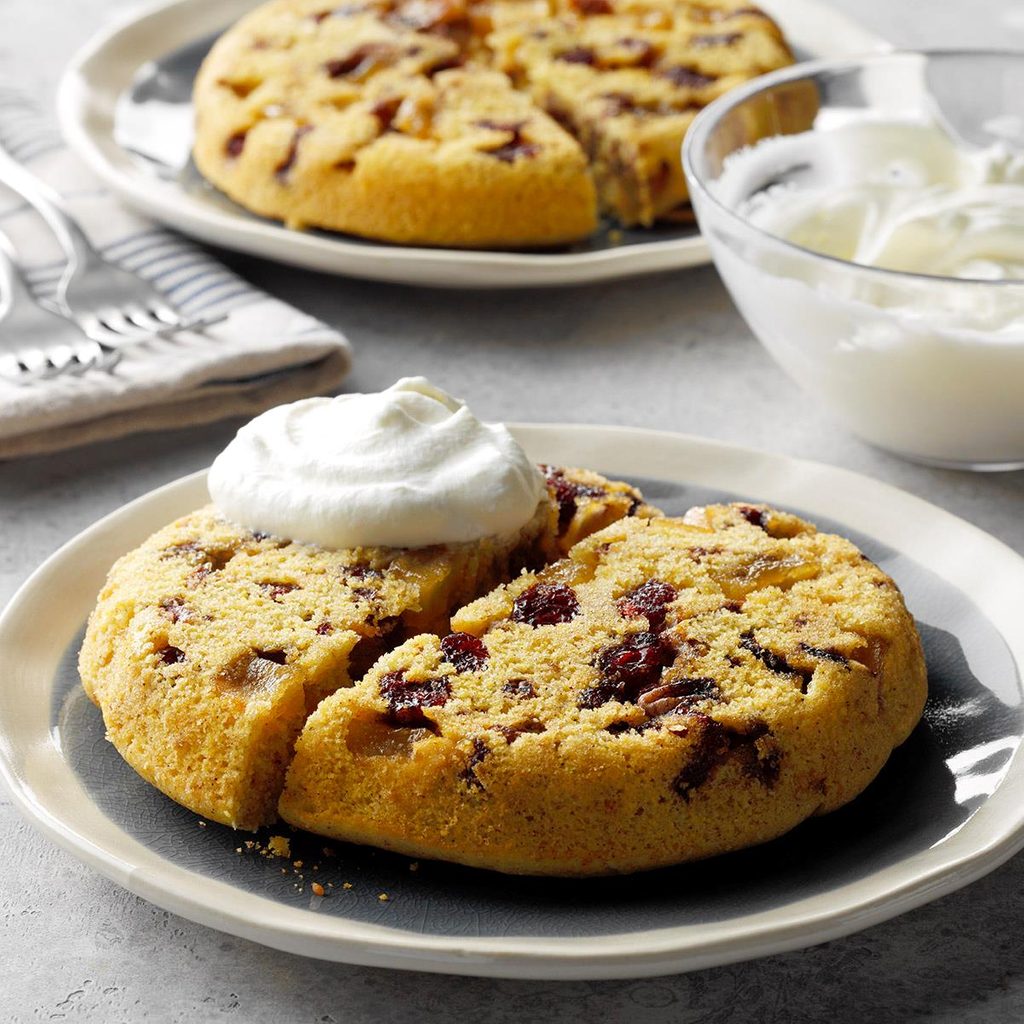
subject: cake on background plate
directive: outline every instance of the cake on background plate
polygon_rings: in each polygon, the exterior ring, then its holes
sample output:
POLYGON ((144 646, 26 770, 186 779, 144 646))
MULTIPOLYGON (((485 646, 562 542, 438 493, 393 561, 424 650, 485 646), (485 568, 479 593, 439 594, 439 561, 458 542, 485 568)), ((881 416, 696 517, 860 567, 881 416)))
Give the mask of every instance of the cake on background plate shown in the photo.
POLYGON ((793 61, 778 25, 744 0, 353 0, 272 0, 243 17, 217 41, 196 78, 194 161, 207 179, 246 209, 296 227, 326 228, 390 242, 459 247, 544 247, 578 241, 593 233, 602 214, 624 225, 645 225, 686 212, 687 191, 680 160, 681 141, 698 110, 730 87, 793 61))

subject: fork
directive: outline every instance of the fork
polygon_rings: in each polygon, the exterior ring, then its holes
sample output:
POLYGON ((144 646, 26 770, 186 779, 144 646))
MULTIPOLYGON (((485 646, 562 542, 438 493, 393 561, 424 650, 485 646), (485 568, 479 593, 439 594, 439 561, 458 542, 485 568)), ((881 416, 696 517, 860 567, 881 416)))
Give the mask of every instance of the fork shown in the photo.
POLYGON ((0 182, 16 192, 36 209, 57 237, 68 259, 56 293, 57 310, 78 324, 88 337, 107 344, 164 336, 187 330, 198 330, 222 321, 226 317, 187 318, 157 289, 137 275, 125 270, 103 257, 64 208, 62 200, 55 192, 16 161, 0 145, 0 182))
POLYGON ((109 370, 118 362, 121 353, 107 345, 87 337, 70 321, 36 302, 13 256, 9 240, 0 234, 0 331, 0 375, 21 382, 82 373, 91 368, 109 370))

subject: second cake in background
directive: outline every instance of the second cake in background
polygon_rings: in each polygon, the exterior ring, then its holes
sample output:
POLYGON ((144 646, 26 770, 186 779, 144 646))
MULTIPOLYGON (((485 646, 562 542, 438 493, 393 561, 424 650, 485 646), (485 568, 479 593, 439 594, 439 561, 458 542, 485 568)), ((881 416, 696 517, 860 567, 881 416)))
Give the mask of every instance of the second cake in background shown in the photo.
POLYGON ((247 15, 218 40, 197 77, 195 162, 206 178, 246 208, 296 227, 321 227, 398 243, 472 247, 536 247, 568 243, 589 236, 603 213, 626 225, 648 225, 677 213, 688 197, 679 157, 682 138, 699 109, 738 83, 793 61, 776 23, 742 0, 376 0, 333 5, 322 0, 273 0, 247 15))

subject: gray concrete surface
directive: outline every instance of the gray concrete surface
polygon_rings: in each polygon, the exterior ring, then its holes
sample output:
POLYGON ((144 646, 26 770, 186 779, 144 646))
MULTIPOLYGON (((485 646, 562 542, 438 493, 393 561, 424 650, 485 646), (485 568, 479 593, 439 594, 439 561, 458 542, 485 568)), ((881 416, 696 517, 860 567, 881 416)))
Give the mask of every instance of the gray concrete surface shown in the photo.
MULTIPOLYGON (((630 983, 492 982, 331 965, 279 953, 178 919, 117 888, 44 840, 18 818, 6 794, 0 791, 0 1020, 338 1022, 549 1021, 876 1022, 925 1021, 938 1024, 1019 1022, 1024 1011, 1024 856, 960 892, 866 932, 813 949, 683 976, 630 983)), ((900 485, 969 520, 1024 552, 1024 474, 979 476, 920 468, 872 450, 854 439, 780 374, 746 329, 710 268, 593 288, 491 295, 432 292, 323 277, 245 258, 227 257, 233 266, 265 288, 347 330, 357 350, 350 389, 379 390, 400 374, 423 373, 470 401, 488 418, 628 424, 692 432, 826 461, 900 485)), ((0 604, 45 556, 98 517, 158 485, 208 464, 238 424, 141 437, 73 453, 0 466, 0 604)), ((1024 46, 1024 17, 1018 0, 842 0, 839 5, 900 46, 1024 46)), ((0 71, 47 95, 65 59, 97 25, 130 5, 100 0, 3 0, 0 71)))

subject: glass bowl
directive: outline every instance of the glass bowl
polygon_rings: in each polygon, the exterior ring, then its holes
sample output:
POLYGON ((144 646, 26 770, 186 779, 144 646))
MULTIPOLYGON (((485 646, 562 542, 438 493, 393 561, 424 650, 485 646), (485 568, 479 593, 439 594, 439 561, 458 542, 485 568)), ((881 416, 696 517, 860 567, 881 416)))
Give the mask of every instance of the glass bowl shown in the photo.
POLYGON ((761 230, 743 214, 751 197, 810 173, 825 174, 843 158, 835 147, 836 130, 846 125, 870 121, 935 125, 964 148, 1002 143, 1024 146, 1020 99, 1024 92, 1024 54, 985 52, 893 53, 858 58, 809 62, 766 75, 726 94, 701 112, 685 138, 683 161, 695 213, 717 268, 748 325, 785 371, 859 436, 877 446, 918 461, 946 467, 983 470, 1024 468, 1024 280, 964 279, 878 269, 811 251, 761 230), (740 163, 731 157, 764 140, 807 132, 809 145, 773 144, 780 155, 771 160, 740 163))

